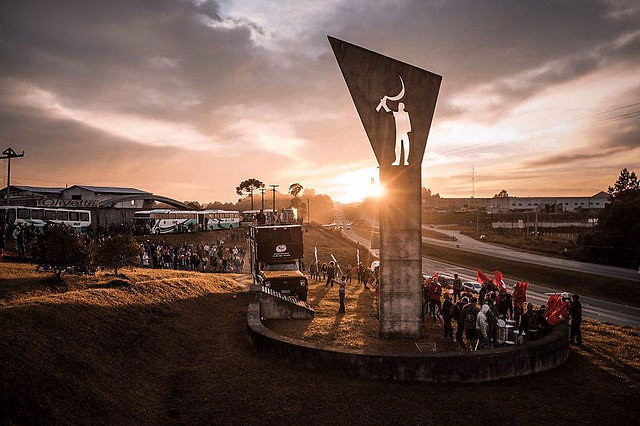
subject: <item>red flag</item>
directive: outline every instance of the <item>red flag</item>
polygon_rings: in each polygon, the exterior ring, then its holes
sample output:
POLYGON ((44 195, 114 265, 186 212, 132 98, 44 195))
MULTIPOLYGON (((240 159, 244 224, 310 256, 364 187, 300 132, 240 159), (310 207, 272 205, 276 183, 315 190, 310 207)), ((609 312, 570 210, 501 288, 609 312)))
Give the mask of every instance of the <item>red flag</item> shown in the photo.
POLYGON ((486 283, 491 282, 491 279, 481 271, 480 270, 476 270, 477 278, 477 282, 481 284, 486 285, 486 283))
POLYGON ((568 301, 563 301, 561 296, 558 294, 552 294, 549 298, 546 304, 546 308, 544 316, 548 323, 553 326, 561 322, 568 317, 570 302, 568 301))
POLYGON ((503 274, 499 271, 495 271, 493 272, 494 276, 494 280, 493 280, 495 284, 501 292, 506 291, 506 287, 504 282, 503 279, 503 274))
POLYGON ((527 300, 526 293, 529 283, 527 282, 522 281, 518 283, 517 283, 515 287, 514 296, 514 302, 518 305, 520 306, 527 300))

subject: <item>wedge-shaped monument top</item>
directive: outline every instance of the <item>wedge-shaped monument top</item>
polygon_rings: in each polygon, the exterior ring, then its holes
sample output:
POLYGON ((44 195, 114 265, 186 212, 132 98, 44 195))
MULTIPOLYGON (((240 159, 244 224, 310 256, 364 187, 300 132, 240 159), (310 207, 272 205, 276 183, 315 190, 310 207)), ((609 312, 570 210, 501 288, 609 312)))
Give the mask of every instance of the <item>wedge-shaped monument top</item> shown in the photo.
POLYGON ((328 38, 380 167, 402 166, 420 167, 424 153, 442 78, 438 75, 341 40, 329 36, 328 38))

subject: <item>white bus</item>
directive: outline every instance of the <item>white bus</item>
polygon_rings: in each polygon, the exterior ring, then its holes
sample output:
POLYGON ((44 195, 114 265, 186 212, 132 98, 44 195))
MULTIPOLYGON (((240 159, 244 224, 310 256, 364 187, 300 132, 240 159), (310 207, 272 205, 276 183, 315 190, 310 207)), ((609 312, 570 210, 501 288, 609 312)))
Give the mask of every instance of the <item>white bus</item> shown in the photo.
POLYGON ((165 209, 155 209, 147 211, 138 211, 134 213, 134 220, 135 224, 144 228, 146 232, 153 234, 158 234, 182 232, 194 232, 200 230, 208 230, 227 229, 238 228, 240 221, 240 217, 239 212, 235 211, 214 210, 194 211, 184 211, 165 209))
POLYGON ((7 224, 34 226, 41 231, 46 224, 51 223, 63 223, 74 228, 80 232, 86 232, 89 228, 91 224, 91 213, 87 210, 80 210, 49 208, 18 206, 0 206, 0 220, 7 224))
POLYGON ((240 213, 237 211, 213 210, 198 211, 199 222, 202 226, 201 227, 206 230, 231 229, 240 227, 240 213))

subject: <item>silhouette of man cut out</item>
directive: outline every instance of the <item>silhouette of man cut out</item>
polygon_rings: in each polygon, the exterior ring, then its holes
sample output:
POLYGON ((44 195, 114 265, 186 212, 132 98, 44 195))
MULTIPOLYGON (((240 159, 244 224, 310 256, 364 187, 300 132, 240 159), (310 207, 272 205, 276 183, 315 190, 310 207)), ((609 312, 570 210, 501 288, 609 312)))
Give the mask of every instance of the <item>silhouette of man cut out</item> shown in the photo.
POLYGON ((410 143, 408 134, 411 132, 411 127, 410 118, 408 112, 404 110, 404 103, 400 102, 398 105, 398 111, 393 111, 387 107, 386 101, 382 105, 386 112, 392 112, 394 117, 396 129, 395 160, 391 165, 394 166, 400 165, 402 145, 404 141, 404 158, 403 165, 408 166, 409 164, 410 143))

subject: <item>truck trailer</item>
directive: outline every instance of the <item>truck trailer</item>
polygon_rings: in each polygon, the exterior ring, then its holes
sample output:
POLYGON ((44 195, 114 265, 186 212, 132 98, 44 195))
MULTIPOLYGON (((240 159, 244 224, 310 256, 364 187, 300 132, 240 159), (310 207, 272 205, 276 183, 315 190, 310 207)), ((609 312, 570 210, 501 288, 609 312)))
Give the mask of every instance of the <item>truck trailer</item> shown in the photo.
POLYGON ((302 272, 304 268, 303 263, 303 234, 301 225, 278 225, 276 226, 252 226, 250 233, 250 262, 254 285, 261 285, 280 292, 286 295, 296 296, 299 300, 307 301, 308 281, 302 272))

